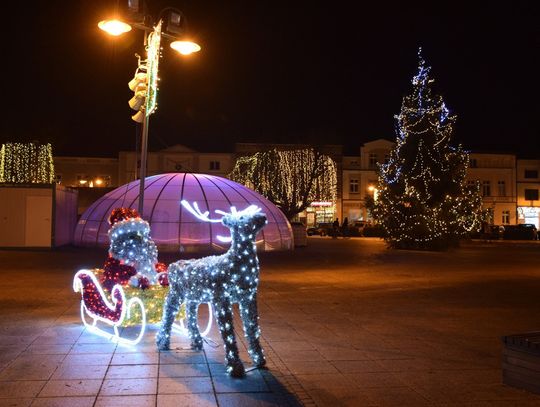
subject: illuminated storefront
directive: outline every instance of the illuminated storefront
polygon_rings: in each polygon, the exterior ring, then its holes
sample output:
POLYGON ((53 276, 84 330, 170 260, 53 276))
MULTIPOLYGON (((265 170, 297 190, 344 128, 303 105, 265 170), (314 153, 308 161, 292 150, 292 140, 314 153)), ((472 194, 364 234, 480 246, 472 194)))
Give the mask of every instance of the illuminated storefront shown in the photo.
POLYGON ((308 227, 315 226, 321 223, 332 223, 336 218, 336 206, 333 202, 327 201, 321 201, 319 202, 312 202, 310 206, 302 213, 298 215, 298 220, 305 224, 308 227))
POLYGON ((540 207, 518 207, 518 223, 534 224, 538 230, 539 229, 540 223, 540 207))

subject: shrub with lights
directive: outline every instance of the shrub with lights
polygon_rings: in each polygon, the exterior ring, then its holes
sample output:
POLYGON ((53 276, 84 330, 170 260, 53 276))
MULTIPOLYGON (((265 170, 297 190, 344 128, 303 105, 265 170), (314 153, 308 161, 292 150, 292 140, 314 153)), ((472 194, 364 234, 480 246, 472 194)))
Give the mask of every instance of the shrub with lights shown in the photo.
POLYGON ((418 72, 412 79, 413 88, 411 93, 404 97, 400 113, 396 117, 396 145, 392 151, 388 162, 380 166, 378 185, 378 195, 373 210, 375 218, 384 228, 387 242, 394 248, 439 250, 455 245, 468 233, 479 229, 483 219, 482 202, 479 192, 479 185, 467 185, 466 179, 469 157, 461 146, 454 147, 450 145, 456 115, 451 115, 441 96, 433 94, 431 88, 434 80, 429 76, 430 70, 422 56, 420 48, 418 72))

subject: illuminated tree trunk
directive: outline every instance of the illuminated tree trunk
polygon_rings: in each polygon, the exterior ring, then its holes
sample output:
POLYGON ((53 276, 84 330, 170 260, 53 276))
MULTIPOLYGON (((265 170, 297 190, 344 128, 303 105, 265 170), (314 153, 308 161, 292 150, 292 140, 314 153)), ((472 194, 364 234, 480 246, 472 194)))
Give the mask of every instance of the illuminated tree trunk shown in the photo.
POLYGON ((297 214, 303 211, 314 201, 336 201, 337 175, 335 162, 329 157, 313 149, 288 150, 284 151, 274 149, 269 151, 259 152, 253 155, 238 158, 229 178, 251 188, 260 193, 280 208, 286 217, 290 220, 297 214))
POLYGON ((392 247, 414 249, 443 249, 458 243, 459 239, 469 232, 479 228, 482 221, 481 200, 477 186, 467 186, 465 178, 468 166, 468 154, 460 147, 449 146, 456 117, 450 114, 441 96, 432 94, 431 87, 433 80, 429 76, 430 68, 426 64, 419 51, 419 67, 417 75, 412 78, 413 89, 410 95, 404 97, 400 114, 396 116, 397 122, 397 134, 396 145, 391 153, 389 162, 380 167, 378 191, 378 197, 374 210, 375 219, 384 227, 387 235, 386 239, 392 247))

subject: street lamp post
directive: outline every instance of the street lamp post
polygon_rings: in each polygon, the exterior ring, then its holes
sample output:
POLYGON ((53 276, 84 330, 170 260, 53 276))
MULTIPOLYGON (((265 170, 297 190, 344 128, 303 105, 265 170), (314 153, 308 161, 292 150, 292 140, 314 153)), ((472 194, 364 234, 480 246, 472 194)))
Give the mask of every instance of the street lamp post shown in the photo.
POLYGON ((162 38, 168 38, 171 42, 170 47, 183 55, 188 55, 201 49, 199 45, 183 38, 185 30, 185 18, 182 12, 175 8, 167 7, 160 12, 157 24, 153 25, 151 16, 143 12, 144 4, 138 1, 125 0, 126 4, 123 10, 117 10, 114 18, 99 22, 98 27, 114 37, 130 31, 133 27, 144 31, 144 45, 147 55, 145 61, 138 57, 139 62, 135 76, 129 83, 130 89, 134 91, 134 96, 129 102, 130 107, 138 112, 131 118, 141 124, 141 145, 140 182, 138 208, 139 213, 143 216, 144 202, 144 195, 147 161, 149 118, 156 108, 157 102, 159 62, 162 38))

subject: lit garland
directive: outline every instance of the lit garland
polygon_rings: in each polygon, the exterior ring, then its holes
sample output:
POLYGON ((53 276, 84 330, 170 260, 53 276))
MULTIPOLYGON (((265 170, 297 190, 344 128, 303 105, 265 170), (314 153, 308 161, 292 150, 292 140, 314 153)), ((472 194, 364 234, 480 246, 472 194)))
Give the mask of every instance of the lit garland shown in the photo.
POLYGON ((23 183, 27 184, 32 183, 53 184, 55 178, 52 152, 52 148, 50 144, 21 143, 5 143, 0 149, 0 183, 23 183))
POLYGON ((433 80, 429 76, 430 69, 422 57, 420 48, 418 74, 412 78, 413 90, 411 94, 404 97, 400 114, 395 117, 397 121, 396 128, 397 132, 396 145, 392 151, 388 163, 380 166, 378 185, 378 197, 375 203, 374 216, 385 230, 389 244, 398 248, 441 249, 457 243, 459 239, 469 232, 480 227, 484 215, 481 209, 482 203, 479 191, 479 185, 468 186, 465 179, 468 167, 468 153, 463 150, 461 146, 451 148, 450 141, 456 117, 450 114, 441 96, 432 94, 431 87, 433 80))
MULTIPOLYGON (((162 325, 156 339, 159 350, 169 349, 171 329, 177 312, 181 303, 186 302, 186 308, 188 327, 192 349, 202 349, 203 344, 197 323, 197 310, 200 303, 209 302, 213 303, 215 315, 224 344, 227 372, 236 378, 245 375, 245 369, 239 357, 233 326, 232 303, 239 304, 245 335, 248 341, 248 352, 255 366, 262 367, 266 362, 259 342, 260 332, 258 322, 257 299, 257 290, 259 279, 259 265, 255 241, 257 233, 267 224, 266 216, 259 212, 259 208, 252 206, 238 212, 232 207, 230 213, 215 211, 222 215, 221 223, 229 228, 231 236, 231 245, 228 251, 222 255, 189 260, 181 260, 169 266, 169 276, 170 290, 165 303, 162 325)), ((183 200, 182 205, 200 219, 207 221, 217 221, 208 218, 209 211, 202 213, 197 206, 192 207, 183 200)))
POLYGON ((285 216, 290 219, 308 207, 312 201, 327 201, 336 202, 337 194, 337 171, 335 162, 328 156, 322 154, 313 149, 281 150, 274 149, 269 151, 259 152, 249 156, 239 157, 232 172, 229 174, 229 178, 253 189, 263 195, 281 209, 285 216))

